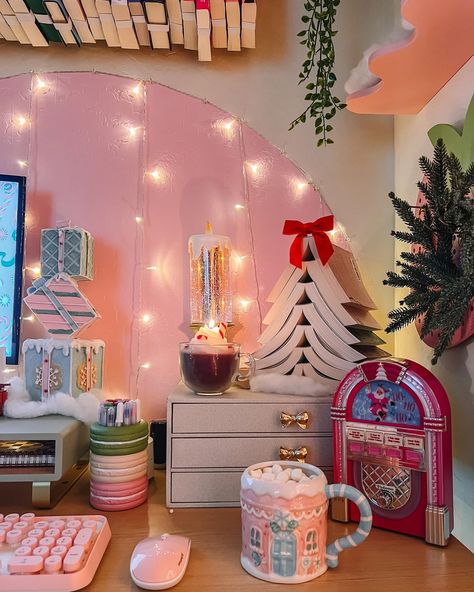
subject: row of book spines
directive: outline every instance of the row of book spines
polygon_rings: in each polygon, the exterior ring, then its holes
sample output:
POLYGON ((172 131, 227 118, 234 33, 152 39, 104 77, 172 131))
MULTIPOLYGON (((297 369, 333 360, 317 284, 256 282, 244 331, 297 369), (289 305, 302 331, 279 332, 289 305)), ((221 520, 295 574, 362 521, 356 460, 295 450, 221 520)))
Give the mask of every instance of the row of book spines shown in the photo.
POLYGON ((8 40, 39 46, 48 45, 48 41, 77 45, 105 40, 109 46, 138 50, 140 45, 168 49, 174 44, 182 44, 187 49, 198 50, 200 59, 210 60, 211 45, 216 48, 226 48, 230 51, 237 51, 244 47, 255 48, 256 1, 225 0, 155 0, 151 1, 133 0, 18 0, 0 0, 0 36, 8 40))

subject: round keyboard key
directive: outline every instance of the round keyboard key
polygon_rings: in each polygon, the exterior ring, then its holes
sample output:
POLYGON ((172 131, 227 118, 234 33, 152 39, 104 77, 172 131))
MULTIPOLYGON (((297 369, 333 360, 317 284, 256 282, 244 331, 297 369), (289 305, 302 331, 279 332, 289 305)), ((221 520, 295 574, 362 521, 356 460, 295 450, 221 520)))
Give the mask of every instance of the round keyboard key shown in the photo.
POLYGON ((51 555, 56 555, 61 557, 62 559, 65 556, 68 550, 66 546, 62 545, 57 545, 51 549, 51 555))
POLYGON ((56 539, 53 537, 45 537, 41 539, 40 538, 39 545, 42 546, 46 546, 51 549, 52 547, 56 546, 56 539))
POLYGON ((45 536, 57 538, 57 537, 61 536, 61 531, 57 528, 49 528, 51 529, 47 529, 44 534, 45 536))
POLYGON ((65 527, 66 523, 64 520, 56 519, 58 520, 54 520, 49 523, 50 528, 57 528, 61 530, 65 527))
POLYGON ((50 522, 46 521, 37 521, 33 524, 36 529, 40 529, 45 530, 49 528, 50 522))
POLYGON ((67 528, 62 531, 62 536, 65 536, 70 537, 74 539, 78 532, 76 528, 67 528))
POLYGON ((36 528, 31 530, 27 533, 29 537, 43 538, 44 534, 44 531, 41 529, 36 529, 36 528))
POLYGON ((34 537, 28 536, 21 541, 21 545, 23 546, 27 546, 33 548, 37 547, 39 539, 36 537, 34 537))
POLYGON ((88 520, 83 521, 82 526, 85 528, 91 528, 94 530, 95 530, 97 525, 97 521, 95 520, 88 519, 88 520))
POLYGON ((74 519, 67 522, 66 525, 67 528, 71 528, 80 529, 82 526, 82 524, 80 520, 74 519))
POLYGON ((38 546, 33 550, 32 555, 35 556, 39 556, 43 558, 47 557, 49 555, 50 551, 49 547, 45 546, 38 546))
POLYGON ((57 539, 57 545, 60 546, 65 546, 68 550, 72 545, 73 541, 71 537, 63 536, 57 539))
POLYGON ((20 521, 15 524, 15 529, 21 530, 22 532, 26 534, 27 531, 30 530, 30 525, 25 521, 20 521))
POLYGON ((12 529, 13 528, 13 524, 10 522, 5 521, 1 523, 0 524, 0 529, 4 530, 6 532, 12 529))
POLYGON ((20 521, 24 521, 31 525, 34 523, 35 515, 34 513, 26 513, 20 516, 20 521))
POLYGON ((44 564, 44 571, 49 574, 53 573, 57 573, 61 570, 62 566, 62 558, 58 555, 51 555, 45 559, 44 564))
POLYGON ((6 540, 7 544, 17 544, 21 542, 21 541, 24 537, 24 533, 20 530, 15 528, 6 533, 6 540))
POLYGON ((32 554, 32 548, 28 546, 22 545, 15 550, 14 554, 17 556, 28 556, 32 554))
POLYGON ((12 513, 5 516, 4 519, 5 522, 9 522, 13 524, 14 524, 20 520, 20 515, 17 513, 12 513))
POLYGON ((28 574, 37 573, 41 571, 43 567, 43 558, 39 556, 12 556, 8 561, 7 567, 10 574, 28 574))

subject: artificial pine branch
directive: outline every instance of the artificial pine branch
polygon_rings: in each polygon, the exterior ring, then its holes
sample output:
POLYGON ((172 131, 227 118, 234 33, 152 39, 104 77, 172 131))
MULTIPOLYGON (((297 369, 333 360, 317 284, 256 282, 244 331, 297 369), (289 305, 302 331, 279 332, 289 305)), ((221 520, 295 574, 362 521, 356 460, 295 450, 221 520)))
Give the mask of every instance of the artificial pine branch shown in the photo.
POLYGON ((388 316, 391 321, 385 331, 392 332, 407 326, 423 314, 422 338, 433 332, 437 332, 439 336, 432 358, 433 365, 449 345, 455 332, 461 325, 474 297, 474 201, 470 194, 474 181, 474 162, 464 172, 458 158, 448 153, 442 140, 437 141, 432 159, 422 156, 419 160, 420 167, 426 178, 416 185, 426 198, 426 205, 419 207, 417 216, 411 205, 392 193, 388 194, 395 210, 410 231, 392 231, 392 236, 404 243, 412 245, 412 252, 401 252, 397 266, 401 272, 388 272, 383 284, 398 288, 407 288, 411 291, 401 302, 401 307, 392 310, 388 316), (460 253, 454 252, 456 243, 460 253))

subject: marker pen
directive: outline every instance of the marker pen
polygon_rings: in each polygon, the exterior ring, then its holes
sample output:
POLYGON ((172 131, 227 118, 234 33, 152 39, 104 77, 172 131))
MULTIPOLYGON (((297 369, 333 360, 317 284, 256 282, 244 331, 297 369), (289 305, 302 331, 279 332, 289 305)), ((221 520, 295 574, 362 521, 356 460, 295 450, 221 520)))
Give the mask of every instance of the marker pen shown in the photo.
POLYGON ((115 426, 122 426, 124 417, 124 403, 123 401, 119 401, 116 406, 115 426))

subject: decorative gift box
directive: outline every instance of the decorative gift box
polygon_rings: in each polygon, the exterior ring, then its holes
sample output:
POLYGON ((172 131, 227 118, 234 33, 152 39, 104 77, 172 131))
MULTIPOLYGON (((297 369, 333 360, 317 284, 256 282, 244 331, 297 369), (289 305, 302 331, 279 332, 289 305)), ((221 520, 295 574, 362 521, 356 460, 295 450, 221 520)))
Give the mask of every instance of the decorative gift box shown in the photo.
POLYGON ((22 350, 24 358, 24 371, 25 385, 28 392, 33 400, 44 400, 57 391, 70 394, 75 397, 92 389, 102 389, 104 353, 105 344, 101 340, 59 339, 26 339, 23 344, 22 350))
POLYGON ((27 291, 28 295, 23 300, 51 335, 75 336, 83 329, 92 323, 99 315, 88 300, 79 290, 76 282, 63 272, 49 279, 39 278, 27 291))
POLYGON ((93 238, 90 233, 83 229, 75 227, 60 227, 44 229, 41 232, 41 276, 44 278, 50 278, 59 273, 63 273, 80 280, 91 280, 93 277, 93 238))

